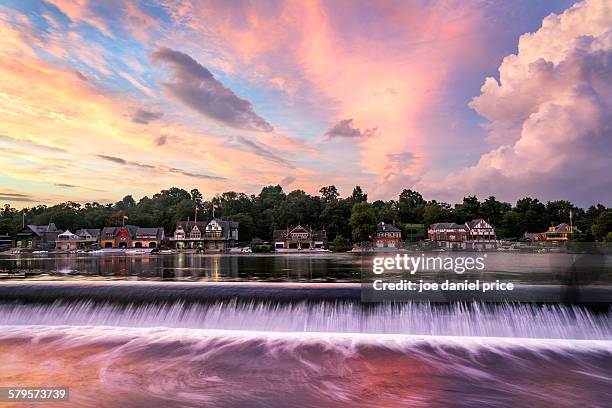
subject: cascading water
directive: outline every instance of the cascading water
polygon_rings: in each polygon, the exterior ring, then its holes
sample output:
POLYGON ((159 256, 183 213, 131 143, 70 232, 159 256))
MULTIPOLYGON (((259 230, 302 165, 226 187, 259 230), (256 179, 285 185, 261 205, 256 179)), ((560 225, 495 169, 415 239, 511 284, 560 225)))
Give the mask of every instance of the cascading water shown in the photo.
POLYGON ((0 308, 0 385, 40 385, 41 378, 56 385, 70 385, 71 404, 81 407, 117 406, 128 407, 208 406, 223 407, 335 407, 354 406, 377 407, 473 407, 541 406, 560 407, 607 407, 612 399, 612 312, 604 306, 596 310, 574 305, 499 303, 431 303, 363 304, 350 293, 332 300, 320 293, 314 295, 305 288, 299 301, 287 301, 297 294, 281 286, 264 286, 271 291, 239 289, 243 297, 232 297, 236 290, 231 286, 190 296, 190 286, 154 285, 108 285, 96 288, 63 284, 57 287, 14 286, 6 290, 0 308))
POLYGON ((595 313, 577 306, 554 305, 460 303, 445 305, 418 303, 385 304, 366 307, 353 301, 280 303, 265 301, 240 302, 232 301, 218 301, 207 303, 166 302, 145 304, 118 304, 111 302, 95 302, 83 300, 74 302, 58 301, 51 304, 0 304, 0 325, 61 325, 84 326, 160 327, 202 329, 286 332, 366 333, 414 335, 569 339, 612 340, 612 319, 610 313, 595 313))

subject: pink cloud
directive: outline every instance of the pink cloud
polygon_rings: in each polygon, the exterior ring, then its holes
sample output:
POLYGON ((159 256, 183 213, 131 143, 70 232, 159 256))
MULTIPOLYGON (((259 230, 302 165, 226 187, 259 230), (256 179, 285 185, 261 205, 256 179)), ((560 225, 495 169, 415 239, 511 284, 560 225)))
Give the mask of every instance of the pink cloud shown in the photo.
POLYGON ((553 199, 568 198, 580 204, 591 204, 593 197, 612 203, 612 174, 609 169, 612 158, 612 84, 609 77, 612 70, 612 13, 610 7, 602 2, 588 0, 571 7, 562 14, 547 16, 538 32, 520 37, 518 54, 506 57, 500 67, 500 83, 492 78, 487 78, 478 97, 470 105, 488 119, 489 137, 496 145, 494 149, 483 155, 477 163, 441 180, 425 179, 419 186, 428 193, 458 199, 462 194, 477 193, 482 195, 497 194, 508 200, 527 195, 553 199))

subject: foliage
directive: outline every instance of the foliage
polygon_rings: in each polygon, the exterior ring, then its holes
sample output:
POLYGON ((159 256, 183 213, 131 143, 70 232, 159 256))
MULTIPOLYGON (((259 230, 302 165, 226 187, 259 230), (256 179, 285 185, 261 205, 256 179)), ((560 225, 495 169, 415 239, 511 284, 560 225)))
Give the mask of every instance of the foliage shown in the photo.
POLYGON ((341 235, 336 235, 336 236, 328 245, 329 249, 335 252, 345 252, 350 250, 351 246, 349 240, 345 238, 341 235))
POLYGON ((608 209, 608 210, 601 212, 597 218, 592 226, 592 232, 594 236, 598 239, 607 239, 608 234, 612 232, 612 209, 608 209))
POLYGON ((352 229, 352 237, 354 242, 365 242, 371 240, 376 231, 376 223, 377 225, 376 215, 372 205, 366 202, 360 202, 353 206, 349 223, 352 229))
POLYGON ((481 217, 493 224, 499 237, 520 237, 526 232, 544 232, 551 225, 568 222, 571 211, 573 224, 583 233, 575 235, 574 240, 604 240, 612 230, 612 210, 600 204, 589 207, 586 211, 565 200, 543 203, 532 197, 521 198, 514 206, 490 196, 481 202, 476 196, 468 196, 455 205, 433 200, 428 201, 417 191, 405 189, 394 200, 368 202, 368 196, 358 185, 344 199, 334 185, 321 187, 318 195, 310 195, 300 189, 285 193, 280 185, 263 187, 259 195, 249 195, 240 192, 228 191, 213 197, 204 197, 198 189, 186 190, 175 187, 160 191, 150 197, 146 196, 137 201, 130 194, 113 204, 66 202, 51 206, 39 205, 19 210, 7 204, 0 209, 0 234, 14 235, 21 229, 23 220, 26 224, 44 225, 53 221, 59 229, 98 228, 114 225, 121 225, 123 216, 128 216, 128 223, 145 227, 163 226, 167 234, 173 233, 177 221, 196 218, 196 207, 198 220, 208 220, 214 217, 240 222, 240 241, 247 242, 256 237, 269 241, 275 229, 283 229, 298 224, 326 230, 330 248, 345 246, 347 236, 355 242, 366 241, 375 234, 377 222, 393 223, 401 229, 405 240, 425 239, 425 230, 417 228, 417 224, 430 225, 437 222, 462 222, 481 217))

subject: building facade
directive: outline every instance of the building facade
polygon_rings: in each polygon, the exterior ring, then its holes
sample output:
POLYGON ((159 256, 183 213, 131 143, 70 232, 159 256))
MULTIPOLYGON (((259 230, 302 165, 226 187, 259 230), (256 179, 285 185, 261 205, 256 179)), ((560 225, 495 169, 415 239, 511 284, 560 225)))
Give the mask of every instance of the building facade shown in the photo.
POLYGON ((570 225, 566 223, 561 223, 557 225, 549 227, 548 231, 539 233, 533 233, 525 232, 524 237, 525 238, 534 242, 564 242, 569 240, 575 232, 580 232, 577 228, 570 225))
POLYGON ((148 228, 139 227, 136 231, 135 236, 132 241, 133 248, 159 248, 160 244, 161 244, 165 237, 164 229, 160 227, 148 228))
POLYGON ((13 247, 14 243, 13 239, 10 236, 6 235, 1 235, 0 233, 0 251, 4 251, 9 249, 13 247))
POLYGON ((100 229, 78 229, 75 233, 79 238, 79 249, 90 249, 99 247, 99 242, 101 231, 100 229))
POLYGON ((431 225, 430 229, 428 231, 428 236, 430 240, 438 242, 450 242, 457 243, 466 241, 468 237, 468 232, 466 228, 465 224, 448 223, 436 223, 431 225))
POLYGON ((213 219, 209 221, 179 221, 176 226, 173 236, 169 240, 175 248, 182 249, 196 249, 216 251, 221 251, 235 246, 239 239, 239 223, 234 221, 230 221, 218 219, 213 219))
POLYGON ((273 238, 275 250, 287 250, 320 249, 324 248, 324 243, 326 239, 326 234, 325 230, 316 231, 309 227, 303 227, 300 225, 293 227, 288 227, 283 230, 275 230, 273 233, 273 238))
POLYGON ((377 230, 376 235, 374 241, 374 246, 377 248, 397 248, 401 241, 401 230, 393 224, 388 224, 384 222, 377 223, 377 230))
POLYGON ((78 249, 78 235, 74 234, 68 230, 67 230, 62 233, 58 235, 55 244, 55 249, 68 250, 74 250, 78 249))
POLYGON ((50 223, 47 225, 40 226, 36 225, 28 225, 21 230, 16 236, 15 243, 16 247, 21 248, 46 249, 53 249, 58 236, 62 231, 57 229, 54 223, 50 223))
POLYGON ((100 235, 100 242, 99 246, 102 248, 158 248, 166 236, 162 227, 148 228, 144 228, 132 225, 126 225, 121 227, 104 227, 100 235))
POLYGON ((439 247, 444 247, 452 249, 491 249, 496 246, 497 240, 494 227, 489 223, 482 219, 476 219, 463 224, 449 223, 433 223, 428 231, 428 238, 439 247))

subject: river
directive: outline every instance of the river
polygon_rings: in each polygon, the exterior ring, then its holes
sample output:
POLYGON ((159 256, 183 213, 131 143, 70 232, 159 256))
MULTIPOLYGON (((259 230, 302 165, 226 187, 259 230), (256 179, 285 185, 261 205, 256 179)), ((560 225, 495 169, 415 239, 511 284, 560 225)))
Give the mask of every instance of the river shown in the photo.
MULTIPOLYGON (((476 407, 609 407, 612 396, 612 311, 608 302, 599 305, 499 302, 444 302, 362 303, 357 292, 363 257, 331 254, 311 256, 238 256, 212 255, 115 257, 67 256, 9 258, 0 260, 0 270, 27 271, 26 278, 8 278, 0 283, 0 386, 70 386, 70 401, 44 406, 199 407, 353 407, 476 407)), ((505 254, 495 262, 495 275, 520 282, 554 284, 564 268, 554 260, 541 258, 510 258, 505 254)), ((597 274, 596 284, 605 286, 609 277, 597 274)))

